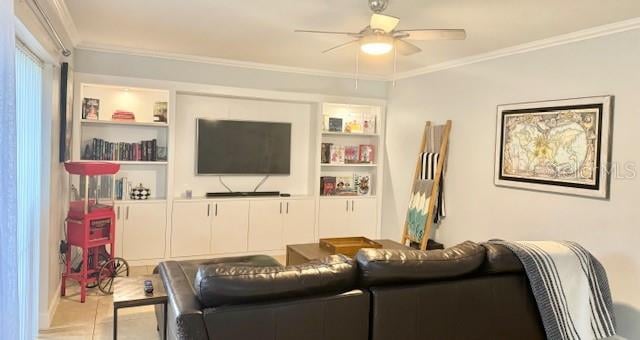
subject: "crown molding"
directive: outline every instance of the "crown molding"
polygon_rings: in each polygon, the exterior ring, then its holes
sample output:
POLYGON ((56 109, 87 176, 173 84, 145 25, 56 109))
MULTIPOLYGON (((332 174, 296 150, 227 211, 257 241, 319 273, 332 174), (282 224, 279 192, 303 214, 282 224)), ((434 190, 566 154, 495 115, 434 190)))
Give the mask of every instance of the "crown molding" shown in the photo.
MULTIPOLYGON (((75 49, 99 52, 110 53, 114 53, 127 55, 157 58, 199 63, 242 68, 277 72, 290 73, 314 76, 337 78, 354 79, 355 75, 352 73, 347 73, 315 69, 262 63, 251 62, 220 58, 200 56, 185 54, 155 51, 97 44, 89 44, 81 43, 75 47, 75 49)), ((359 74, 358 80, 384 81, 388 81, 390 77, 364 74, 359 74)))
POLYGON ((493 51, 462 58, 427 66, 404 72, 399 73, 388 80, 399 80, 409 78, 440 71, 464 66, 481 62, 524 53, 552 47, 596 38, 623 32, 640 28, 640 17, 595 27, 553 37, 539 40, 493 51))
POLYGON ((67 37, 71 40, 73 47, 77 46, 80 42, 80 36, 78 32, 77 28, 69 11, 64 0, 50 0, 60 21, 63 25, 64 29, 67 33, 67 37))

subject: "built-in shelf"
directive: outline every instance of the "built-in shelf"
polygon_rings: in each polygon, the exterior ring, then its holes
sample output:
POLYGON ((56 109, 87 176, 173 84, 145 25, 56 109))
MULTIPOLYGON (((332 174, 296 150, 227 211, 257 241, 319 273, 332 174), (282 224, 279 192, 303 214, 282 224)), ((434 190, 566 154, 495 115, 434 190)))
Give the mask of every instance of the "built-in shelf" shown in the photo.
POLYGON ((166 198, 149 198, 151 199, 141 200, 134 200, 130 199, 120 200, 115 200, 115 204, 136 204, 153 203, 166 202, 166 198))
POLYGON ((375 167, 378 165, 374 163, 366 163, 346 164, 332 164, 322 163, 321 166, 324 167, 375 167))
POLYGON ((337 132, 332 132, 324 131, 323 130, 322 135, 327 136, 344 136, 363 137, 377 137, 380 135, 376 134, 357 133, 337 132))
POLYGON ((136 126, 157 127, 168 127, 168 124, 164 122, 139 122, 135 121, 131 122, 129 121, 95 120, 89 120, 83 119, 80 124, 89 125, 95 125, 99 126, 101 125, 106 126, 110 125, 131 126, 136 126))
POLYGON ((351 199, 370 198, 374 198, 377 196, 373 195, 320 195, 320 199, 351 199))
POLYGON ((166 161, 132 161, 110 160, 81 160, 81 162, 106 162, 119 164, 124 165, 166 165, 169 163, 166 161))

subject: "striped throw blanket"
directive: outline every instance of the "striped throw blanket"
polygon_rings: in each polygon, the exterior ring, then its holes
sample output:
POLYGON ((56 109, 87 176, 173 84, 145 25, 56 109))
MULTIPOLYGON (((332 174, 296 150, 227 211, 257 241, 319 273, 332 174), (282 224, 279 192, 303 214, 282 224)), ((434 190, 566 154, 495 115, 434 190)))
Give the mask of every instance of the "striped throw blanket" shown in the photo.
MULTIPOLYGON (((434 181, 437 167, 440 160, 440 153, 425 152, 420 155, 421 165, 419 179, 422 180, 427 180, 434 181)), ((444 197, 444 180, 445 170, 443 166, 442 174, 440 178, 434 213, 434 223, 439 223, 443 217, 446 217, 446 213, 444 197)))
POLYGON ((523 241, 511 242, 492 240, 491 243, 501 244, 513 251, 523 264, 539 309, 547 337, 551 340, 579 340, 601 339, 615 335, 615 323, 607 277, 604 268, 590 253, 577 243, 565 241, 523 241))

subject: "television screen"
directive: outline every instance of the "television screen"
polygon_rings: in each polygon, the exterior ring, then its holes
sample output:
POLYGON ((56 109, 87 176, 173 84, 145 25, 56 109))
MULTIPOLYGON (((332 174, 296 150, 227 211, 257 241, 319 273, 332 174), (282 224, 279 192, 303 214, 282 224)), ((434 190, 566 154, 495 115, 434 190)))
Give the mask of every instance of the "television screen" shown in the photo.
POLYGON ((243 121, 197 119, 197 143, 196 170, 197 174, 290 174, 291 135, 291 123, 286 123, 243 121))

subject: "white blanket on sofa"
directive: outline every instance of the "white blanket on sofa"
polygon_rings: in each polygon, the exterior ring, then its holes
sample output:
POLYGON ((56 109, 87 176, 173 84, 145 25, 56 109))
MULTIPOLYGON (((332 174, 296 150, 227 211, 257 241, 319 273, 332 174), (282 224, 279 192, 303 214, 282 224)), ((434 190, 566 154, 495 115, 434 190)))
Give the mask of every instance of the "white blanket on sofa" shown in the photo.
POLYGON ((514 252, 523 264, 539 309, 547 337, 552 340, 579 340, 602 339, 615 335, 615 323, 610 292, 605 271, 601 264, 586 250, 576 242, 560 241, 523 241, 511 242, 494 240, 490 242, 504 245, 514 252))

